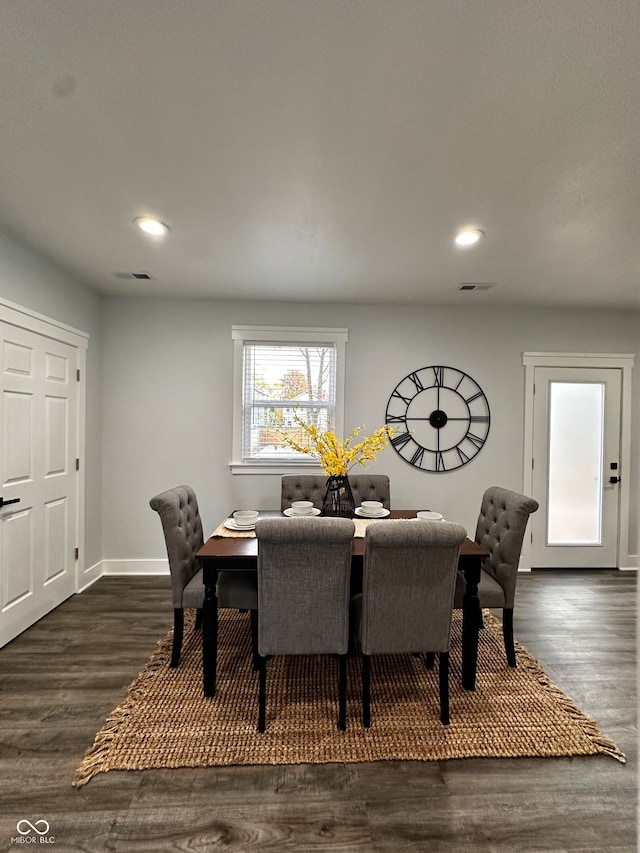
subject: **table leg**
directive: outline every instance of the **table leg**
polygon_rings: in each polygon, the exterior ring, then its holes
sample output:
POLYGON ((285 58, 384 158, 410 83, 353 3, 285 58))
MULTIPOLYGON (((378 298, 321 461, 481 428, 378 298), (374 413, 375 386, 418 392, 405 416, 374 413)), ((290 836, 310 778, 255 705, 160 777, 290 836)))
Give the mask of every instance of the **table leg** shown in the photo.
POLYGON ((475 690, 477 664, 479 628, 482 624, 482 614, 478 597, 478 586, 480 575, 480 564, 476 566, 468 566, 464 571, 466 583, 463 601, 462 652, 462 683, 464 688, 468 690, 475 690))
POLYGON ((218 618, 218 602, 216 593, 217 579, 217 570, 212 570, 206 574, 207 580, 205 584, 205 596, 203 608, 202 642, 203 668, 203 688, 204 696, 211 697, 215 695, 216 688, 218 618))

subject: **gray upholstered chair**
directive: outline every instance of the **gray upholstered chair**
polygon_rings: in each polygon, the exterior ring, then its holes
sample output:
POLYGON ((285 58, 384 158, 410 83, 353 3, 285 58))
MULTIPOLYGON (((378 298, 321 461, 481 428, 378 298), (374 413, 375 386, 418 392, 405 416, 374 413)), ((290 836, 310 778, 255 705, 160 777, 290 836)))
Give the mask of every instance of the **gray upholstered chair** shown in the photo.
MULTIPOLYGON (((178 667, 184 630, 184 608, 197 608, 196 629, 200 625, 202 608, 204 601, 204 588, 202 574, 196 555, 203 544, 203 529, 196 496, 192 488, 186 485, 181 485, 158 494, 150 500, 150 507, 159 514, 162 523, 171 577, 174 614, 174 632, 170 667, 178 667)), ((257 627, 255 614, 257 609, 257 584, 255 572, 221 572, 218 577, 217 592, 219 606, 251 611, 254 664, 257 663, 256 645, 257 627)))
POLYGON ((363 591, 352 599, 353 630, 361 645, 363 662, 362 687, 363 725, 369 728, 371 719, 370 703, 371 655, 406 653, 439 653, 439 667, 440 720, 444 724, 449 724, 449 701, 448 680, 451 621, 456 580, 459 548, 466 537, 466 530, 460 525, 447 522, 415 522, 407 520, 368 525, 365 536, 363 591))
MULTIPOLYGON (((281 486, 281 510, 288 509, 293 501, 302 500, 311 500, 316 508, 321 510, 327 486, 327 477, 323 475, 283 475, 281 486)), ((388 475, 362 473, 349 476, 349 481, 357 507, 365 500, 376 500, 381 502, 385 508, 390 509, 390 484, 388 475)))
MULTIPOLYGON (((478 591, 479 602, 482 608, 503 608, 503 635, 508 666, 517 667, 513 631, 513 614, 518 567, 524 535, 529 516, 537 510, 539 505, 534 499, 498 486, 492 486, 486 490, 483 496, 475 537, 475 541, 489 550, 491 555, 484 561, 478 591)), ((464 576, 458 574, 454 603, 456 608, 462 608, 465 585, 464 576)))
POLYGON ((349 641, 349 591, 352 541, 355 531, 354 521, 338 518, 261 519, 255 524, 258 543, 258 628, 259 700, 258 731, 265 731, 267 656, 279 655, 335 654, 339 656, 339 729, 346 729, 346 657, 349 641))

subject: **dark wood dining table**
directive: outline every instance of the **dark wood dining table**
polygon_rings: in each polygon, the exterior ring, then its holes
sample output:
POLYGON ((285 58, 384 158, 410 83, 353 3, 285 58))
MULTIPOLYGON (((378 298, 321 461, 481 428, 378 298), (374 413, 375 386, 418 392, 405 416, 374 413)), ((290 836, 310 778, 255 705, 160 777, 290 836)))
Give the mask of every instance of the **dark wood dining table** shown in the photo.
MULTIPOLYGON (((216 684, 218 618, 218 603, 216 593, 217 578, 220 571, 257 571, 258 544, 256 537, 211 536, 198 552, 197 556, 202 566, 205 591, 202 626, 203 658, 203 687, 205 697, 215 696, 216 684)), ((458 567, 463 572, 466 582, 463 604, 462 659, 462 685, 467 690, 475 690, 479 630, 482 625, 482 616, 477 593, 483 559, 490 554, 486 549, 467 538, 460 547, 458 567)), ((352 572, 362 571, 365 541, 363 537, 354 537, 352 548, 352 572)), ((415 518, 417 510, 391 510, 389 519, 415 518)), ((261 510, 258 518, 283 517, 282 512, 278 510, 261 510)))

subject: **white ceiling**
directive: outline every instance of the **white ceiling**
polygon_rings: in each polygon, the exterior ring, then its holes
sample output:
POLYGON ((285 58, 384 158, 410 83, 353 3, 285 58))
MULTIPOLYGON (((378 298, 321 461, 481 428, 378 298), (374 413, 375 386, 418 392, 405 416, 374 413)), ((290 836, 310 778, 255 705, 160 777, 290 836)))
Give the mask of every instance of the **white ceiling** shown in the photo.
POLYGON ((582 305, 640 308, 640 3, 636 0, 2 0, 0 7, 0 224, 47 254, 103 293, 283 300, 582 305), (170 224, 171 234, 161 243, 135 231, 132 219, 150 213, 170 224), (460 250, 452 244, 456 230, 464 224, 482 228, 487 236, 475 249, 460 250), (492 290, 459 293, 461 282, 495 283, 492 290), (152 281, 119 278, 116 273, 148 272, 152 281))

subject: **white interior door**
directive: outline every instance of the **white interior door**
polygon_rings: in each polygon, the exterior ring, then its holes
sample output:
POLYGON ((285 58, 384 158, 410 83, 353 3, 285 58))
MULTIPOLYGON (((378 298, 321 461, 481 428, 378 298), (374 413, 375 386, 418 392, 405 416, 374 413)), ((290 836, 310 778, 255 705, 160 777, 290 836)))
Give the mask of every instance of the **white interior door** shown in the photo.
POLYGON ((531 517, 532 545, 532 568, 615 568, 618 564, 618 534, 622 371, 616 368, 536 367, 533 415, 533 493, 540 502, 540 509, 531 517))
POLYGON ((68 344, 11 324, 0 322, 0 498, 0 554, 1 574, 0 645, 4 645, 76 591, 76 548, 78 544, 78 476, 75 462, 78 455, 79 401, 77 374, 77 349, 68 344))

